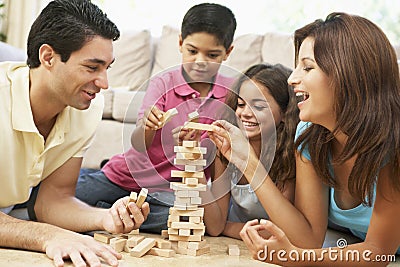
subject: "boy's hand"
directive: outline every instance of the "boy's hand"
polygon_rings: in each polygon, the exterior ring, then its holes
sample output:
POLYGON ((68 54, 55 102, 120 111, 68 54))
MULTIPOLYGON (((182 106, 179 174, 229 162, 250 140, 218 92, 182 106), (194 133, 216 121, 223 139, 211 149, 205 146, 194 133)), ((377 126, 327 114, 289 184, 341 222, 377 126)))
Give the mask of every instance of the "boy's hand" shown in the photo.
POLYGON ((182 145, 182 141, 186 140, 193 141, 197 140, 198 142, 200 139, 200 137, 201 131, 195 130, 196 129, 191 129, 183 128, 183 126, 179 126, 172 130, 172 133, 175 144, 176 145, 182 145))
POLYGON ((160 110, 155 106, 150 106, 144 113, 144 124, 145 130, 151 130, 155 131, 159 129, 161 127, 162 123, 161 119, 163 116, 164 112, 160 110))

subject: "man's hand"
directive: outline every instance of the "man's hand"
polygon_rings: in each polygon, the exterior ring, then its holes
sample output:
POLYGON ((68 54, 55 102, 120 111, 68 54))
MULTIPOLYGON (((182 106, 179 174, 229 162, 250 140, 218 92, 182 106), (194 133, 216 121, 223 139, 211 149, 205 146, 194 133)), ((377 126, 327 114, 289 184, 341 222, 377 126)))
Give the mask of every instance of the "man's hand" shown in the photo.
POLYGON ((104 215, 103 219, 102 219, 104 230, 113 233, 128 233, 134 229, 138 229, 141 225, 147 218, 150 211, 149 204, 145 201, 140 210, 133 201, 128 204, 129 200, 129 195, 116 201, 113 205, 104 215), (130 210, 128 211, 126 207, 130 210))
POLYGON ((64 266, 64 259, 70 259, 75 266, 101 266, 101 260, 112 266, 118 266, 118 260, 122 258, 121 254, 118 253, 109 246, 100 243, 93 239, 92 237, 83 235, 63 229, 60 229, 53 234, 51 239, 45 242, 45 246, 44 250, 47 256, 54 261, 55 266, 64 266))

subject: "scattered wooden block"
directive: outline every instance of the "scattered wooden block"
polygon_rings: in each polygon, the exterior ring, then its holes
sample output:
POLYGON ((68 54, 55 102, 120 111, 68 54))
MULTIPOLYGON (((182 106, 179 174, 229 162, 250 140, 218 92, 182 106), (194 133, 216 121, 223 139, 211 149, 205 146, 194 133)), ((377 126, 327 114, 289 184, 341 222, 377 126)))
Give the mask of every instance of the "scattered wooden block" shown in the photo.
POLYGON ((150 250, 154 246, 156 242, 155 239, 151 238, 146 238, 130 250, 130 255, 134 257, 141 257, 150 250))
POLYGON ((129 212, 128 204, 132 202, 136 202, 137 200, 137 194, 136 192, 132 192, 131 191, 129 200, 126 206, 126 208, 128 211, 129 212))
POLYGON ((170 249, 171 247, 171 242, 166 240, 160 239, 162 238, 158 238, 154 240, 156 241, 155 247, 162 249, 170 249))
POLYGON ((111 239, 115 237, 112 234, 103 232, 95 232, 93 238, 98 241, 102 243, 109 244, 110 240, 111 239))
POLYGON ((141 208, 147 197, 148 191, 148 189, 144 188, 142 188, 139 194, 137 199, 136 204, 139 207, 137 208, 141 208))
POLYGON ((135 247, 141 242, 145 239, 145 237, 140 235, 135 235, 137 236, 133 236, 128 239, 127 238, 127 243, 126 243, 128 247, 132 248, 135 247))
POLYGON ((210 246, 206 246, 200 249, 187 249, 187 251, 186 255, 193 256, 197 256, 205 254, 210 252, 210 246))
POLYGON ((110 240, 110 246, 117 252, 121 252, 123 251, 125 246, 127 242, 127 239, 116 237, 111 239, 110 240))
POLYGON ((167 257, 172 257, 176 254, 174 249, 164 249, 152 247, 147 253, 147 254, 156 256, 167 257))
POLYGON ((194 122, 186 122, 183 127, 184 128, 200 130, 207 131, 211 131, 211 133, 214 129, 214 127, 213 126, 209 124, 205 124, 194 122))
POLYGON ((139 235, 139 229, 136 229, 132 230, 132 231, 128 233, 128 238, 132 236, 129 235, 139 235))
POLYGON ((233 244, 229 244, 228 247, 228 255, 231 256, 240 256, 240 250, 238 246, 238 245, 233 244))

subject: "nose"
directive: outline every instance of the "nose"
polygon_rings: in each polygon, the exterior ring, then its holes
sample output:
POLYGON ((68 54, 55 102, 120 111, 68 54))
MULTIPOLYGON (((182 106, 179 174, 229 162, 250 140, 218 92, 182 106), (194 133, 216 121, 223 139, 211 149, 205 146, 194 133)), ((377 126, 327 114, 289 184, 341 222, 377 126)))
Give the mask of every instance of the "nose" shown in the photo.
POLYGON ((242 116, 249 117, 253 116, 253 112, 249 105, 245 105, 241 113, 242 116))
POLYGON ((206 59, 207 59, 205 55, 201 53, 198 53, 196 56, 195 63, 199 65, 205 65, 206 63, 206 59))
POLYGON ((293 71, 289 77, 287 81, 289 85, 293 86, 294 85, 299 83, 300 81, 300 75, 298 73, 297 68, 293 70, 293 71))
POLYGON ((106 70, 99 73, 99 74, 94 83, 99 88, 103 89, 107 89, 109 86, 108 81, 107 72, 106 70))

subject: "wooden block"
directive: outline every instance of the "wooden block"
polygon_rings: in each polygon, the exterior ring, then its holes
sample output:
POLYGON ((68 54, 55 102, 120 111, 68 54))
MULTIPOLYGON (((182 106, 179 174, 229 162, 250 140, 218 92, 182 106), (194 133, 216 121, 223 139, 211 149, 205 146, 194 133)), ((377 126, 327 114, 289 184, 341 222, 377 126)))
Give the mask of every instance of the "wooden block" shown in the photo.
POLYGON ((171 108, 173 109, 170 109, 165 112, 160 120, 162 122, 162 126, 166 124, 171 118, 177 114, 178 114, 178 112, 176 108, 171 108))
POLYGON ((145 237, 140 235, 136 235, 138 236, 133 236, 128 239, 127 242, 127 246, 131 248, 135 247, 136 246, 145 239, 145 237))
POLYGON ((178 215, 169 215, 168 217, 168 221, 173 222, 179 222, 180 220, 180 216, 178 215))
POLYGON ((174 229, 170 228, 167 230, 169 236, 170 235, 178 235, 179 233, 179 229, 174 229))
POLYGON ((197 249, 188 249, 186 254, 190 256, 197 256, 205 254, 210 252, 210 246, 205 246, 205 247, 195 250, 197 249))
POLYGON ((183 248, 187 249, 188 247, 189 242, 187 241, 178 241, 177 244, 179 248, 183 248))
POLYGON ((205 232, 205 229, 193 229, 192 231, 193 235, 199 235, 204 236, 205 232))
POLYGON ((171 177, 177 177, 194 178, 202 178, 204 177, 204 173, 203 171, 199 172, 188 172, 176 170, 171 170, 171 177))
POLYGON ((197 250, 202 248, 206 246, 207 244, 206 240, 202 240, 204 241, 196 242, 188 242, 187 248, 190 249, 192 249, 197 250))
MULTIPOLYGON (((198 183, 198 178, 184 178, 184 183, 190 186, 194 186, 198 185, 199 181, 198 183)), ((193 203, 191 204, 195 204, 197 203, 193 203)), ((200 202, 199 204, 201 204, 200 202)))
POLYGON ((229 244, 228 247, 228 255, 231 256, 240 256, 240 250, 238 246, 238 245, 233 244, 229 244))
POLYGON ((189 222, 194 223, 201 223, 202 221, 201 217, 202 218, 203 217, 197 216, 193 216, 189 217, 189 222))
POLYGON ((131 249, 130 254, 131 256, 136 257, 141 257, 153 247, 154 247, 155 243, 156 243, 155 239, 151 238, 146 238, 133 248, 131 249))
POLYGON ((199 172, 203 171, 203 167, 202 166, 190 165, 185 165, 185 167, 184 171, 187 172, 199 172))
POLYGON ((111 239, 110 240, 110 246, 117 252, 121 252, 123 251, 125 246, 127 242, 127 240, 123 238, 116 237, 111 239))
POLYGON ((194 160, 186 159, 181 159, 175 158, 174 161, 174 165, 184 165, 201 166, 206 166, 207 164, 206 160, 204 159, 192 159, 194 160))
POLYGON ((199 146, 199 142, 197 141, 195 141, 183 140, 182 145, 184 147, 189 147, 187 148, 193 147, 197 147, 199 146))
POLYGON ((156 256, 167 257, 172 257, 176 254, 174 250, 172 249, 164 249, 152 247, 147 253, 147 254, 156 256))
POLYGON ((169 235, 169 240, 172 241, 198 241, 198 242, 203 240, 204 239, 204 235, 194 235, 186 236, 172 235, 173 234, 169 235))
POLYGON ((204 216, 204 208, 198 208, 197 210, 191 211, 186 211, 178 210, 173 207, 172 206, 169 210, 169 212, 171 215, 186 216, 204 216))
POLYGON ((205 229, 205 227, 204 223, 199 223, 199 224, 187 222, 172 222, 171 224, 171 228, 178 229, 205 229))
POLYGON ((164 238, 168 238, 168 230, 161 230, 161 237, 164 238))
POLYGON ((111 239, 115 237, 112 234, 103 232, 95 232, 93 238, 98 241, 102 243, 109 244, 110 240, 111 239))
POLYGON ((131 192, 130 194, 130 198, 126 206, 126 208, 128 211, 129 213, 128 204, 132 202, 136 202, 137 200, 137 193, 135 192, 131 192))
POLYGON ((206 154, 207 152, 207 148, 205 147, 194 147, 190 148, 182 146, 174 146, 174 152, 177 153, 177 152, 184 153, 189 153, 202 154, 206 154))
POLYGON ((190 236, 191 234, 191 230, 189 229, 179 229, 179 236, 190 236))
POLYGON ((199 114, 197 111, 194 111, 188 114, 188 121, 197 122, 200 115, 199 114))
POLYGON ((196 153, 183 153, 177 152, 176 155, 176 159, 191 160, 198 160, 203 158, 202 155, 204 154, 196 153))
POLYGON ((183 127, 183 128, 192 129, 208 131, 210 131, 212 132, 214 128, 215 127, 209 124, 205 124, 194 122, 186 122, 183 127))
POLYGON ((171 182, 170 184, 170 188, 174 190, 182 190, 199 191, 206 191, 206 185, 204 184, 199 184, 195 186, 190 186, 182 183, 176 182, 171 182))
POLYGON ((139 229, 136 229, 132 230, 132 231, 128 233, 128 238, 131 237, 129 235, 139 235, 139 229))
POLYGON ((199 191, 193 191, 185 190, 181 190, 179 191, 173 191, 175 192, 175 196, 178 197, 199 197, 199 191))
POLYGON ((156 238, 155 240, 155 242, 156 240, 155 247, 162 249, 170 249, 172 244, 171 243, 171 242, 160 238, 156 238))
POLYGON ((139 194, 137 199, 136 204, 139 208, 141 208, 147 197, 148 191, 148 189, 144 188, 142 188, 139 194))

